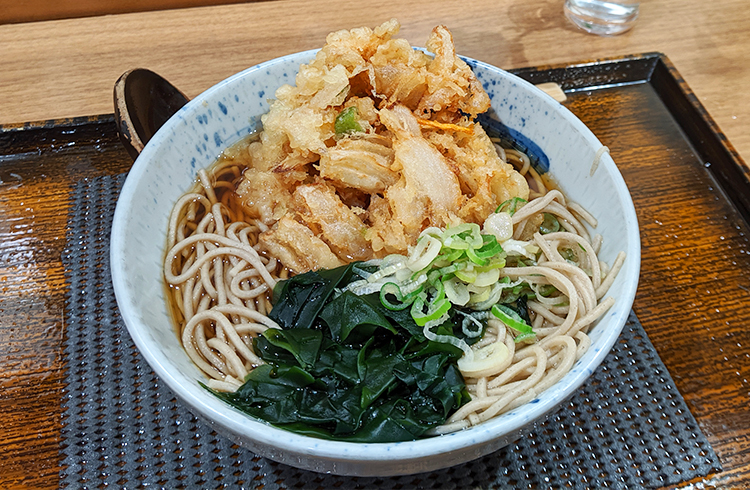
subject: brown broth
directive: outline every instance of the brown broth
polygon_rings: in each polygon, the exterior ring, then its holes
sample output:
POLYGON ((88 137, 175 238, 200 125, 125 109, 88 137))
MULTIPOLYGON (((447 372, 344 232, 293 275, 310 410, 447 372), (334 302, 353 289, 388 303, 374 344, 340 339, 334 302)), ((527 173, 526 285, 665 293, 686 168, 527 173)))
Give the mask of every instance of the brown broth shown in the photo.
MULTIPOLYGON (((231 146, 220 155, 215 162, 205 169, 215 193, 217 200, 237 215, 237 210, 242 210, 242 205, 235 191, 248 165, 246 161, 239 161, 244 154, 242 150, 257 138, 257 134, 253 134, 231 146)), ((182 291, 180 286, 171 285, 165 279, 164 284, 168 310, 176 333, 179 338, 186 322, 182 308, 181 299, 182 291)), ((189 226, 194 230, 206 214, 206 210, 197 205, 199 209, 194 218, 189 220, 189 226)), ((207 195, 198 176, 192 186, 184 195, 194 193, 207 195)), ((179 260, 175 262, 180 268, 184 264, 184 260, 179 260)), ((180 216, 178 222, 185 220, 185 211, 180 216)), ((166 249, 165 256, 170 251, 166 249)), ((267 298, 270 303, 270 295, 267 298)))

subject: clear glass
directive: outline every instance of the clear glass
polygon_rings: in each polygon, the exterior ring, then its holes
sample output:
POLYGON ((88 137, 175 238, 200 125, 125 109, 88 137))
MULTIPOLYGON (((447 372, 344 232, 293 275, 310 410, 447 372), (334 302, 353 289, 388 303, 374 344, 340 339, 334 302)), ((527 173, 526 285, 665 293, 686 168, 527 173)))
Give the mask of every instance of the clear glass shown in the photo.
POLYGON ((598 0, 565 0, 564 9, 567 18, 578 27, 590 33, 606 36, 618 35, 632 28, 638 16, 639 10, 639 0, 612 0, 608 1, 598 0))

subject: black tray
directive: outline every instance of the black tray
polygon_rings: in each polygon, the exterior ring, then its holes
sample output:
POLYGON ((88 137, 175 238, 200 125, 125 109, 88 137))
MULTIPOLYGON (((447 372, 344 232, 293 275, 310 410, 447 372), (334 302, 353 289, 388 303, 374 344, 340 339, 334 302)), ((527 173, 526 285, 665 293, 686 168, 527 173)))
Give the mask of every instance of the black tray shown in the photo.
MULTIPOLYGON (((610 150, 633 194, 644 236, 650 236, 654 231, 644 219, 645 202, 652 194, 659 198, 657 185, 644 176, 644 168, 661 166, 667 159, 653 157, 648 164, 637 164, 644 151, 668 151, 682 155, 687 163, 682 172, 692 172, 693 183, 716 181, 726 194, 717 193, 717 199, 727 204, 722 206, 746 220, 750 219, 750 193, 745 193, 750 179, 744 163, 666 57, 659 52, 562 66, 540 67, 512 70, 516 74, 532 83, 558 82, 569 97, 565 105, 585 122, 610 150), (708 174, 697 174, 706 167, 708 174)), ((70 191, 82 180, 105 176, 118 176, 129 169, 131 161, 118 139, 113 116, 108 114, 79 118, 0 125, 0 181, 7 183, 16 181, 45 188, 43 180, 55 182, 48 188, 66 202, 71 203, 70 191)), ((660 350, 662 332, 651 321, 652 311, 636 311, 654 345, 660 350)), ((66 359, 59 359, 49 370, 65 369, 66 359)), ((670 192, 675 194, 683 182, 670 182, 670 192)), ((12 309, 0 313, 0 321, 13 317, 12 309)), ((50 294, 60 301, 61 291, 51 290, 50 294)), ((45 244, 39 242, 39 251, 46 254, 45 244)), ((0 199, 7 192, 0 185, 0 199)), ((664 359, 668 369, 673 360, 664 359)))

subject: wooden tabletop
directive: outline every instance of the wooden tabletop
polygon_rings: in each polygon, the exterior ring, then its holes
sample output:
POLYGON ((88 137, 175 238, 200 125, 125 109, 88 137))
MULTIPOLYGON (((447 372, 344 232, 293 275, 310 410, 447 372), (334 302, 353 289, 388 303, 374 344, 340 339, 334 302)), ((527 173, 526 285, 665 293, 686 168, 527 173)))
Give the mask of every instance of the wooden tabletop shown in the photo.
MULTIPOLYGON (((750 158, 750 55, 750 12, 744 0, 644 0, 636 27, 620 37, 602 38, 579 32, 564 19, 561 0, 481 0, 448 2, 383 0, 379 2, 306 0, 278 0, 263 2, 103 16, 43 22, 0 25, 0 125, 112 112, 112 85, 122 72, 138 66, 159 72, 192 97, 231 74, 262 61, 293 52, 322 46, 327 32, 363 25, 374 26, 394 16, 403 24, 401 34, 415 45, 423 45, 431 29, 439 23, 450 27, 459 53, 505 68, 557 64, 654 51, 665 53, 741 156, 750 158)), ((644 249, 641 282, 634 309, 723 465, 723 471, 684 485, 740 489, 750 486, 750 271, 749 227, 727 208, 720 191, 708 177, 696 178, 691 187, 678 183, 673 172, 681 159, 666 146, 647 149, 664 153, 663 168, 637 167, 645 149, 618 146, 618 129, 606 126, 608 112, 628 109, 617 105, 598 109, 587 122, 604 129, 596 134, 612 148, 614 160, 624 162, 623 173, 636 202, 644 249)), ((0 143, 0 371, 0 487, 56 487, 58 483, 63 367, 61 344, 65 334, 64 296, 67 286, 60 258, 64 247, 69 185, 73 177, 123 171, 127 163, 121 159, 68 163, 52 160, 39 168, 16 169, 0 143)))
POLYGON ((665 52, 746 161, 750 152, 750 66, 750 10, 744 0, 644 0, 636 27, 622 36, 609 38, 592 36, 576 30, 562 15, 562 0, 521 1, 515 0, 475 0, 471 2, 452 2, 384 0, 373 4, 359 0, 336 0, 336 15, 330 15, 331 2, 324 0, 281 0, 264 2, 0 26, 0 124, 112 112, 111 91, 115 79, 127 69, 146 66, 168 78, 191 97, 224 78, 253 64, 292 52, 320 47, 330 31, 362 25, 373 26, 395 16, 402 24, 402 35, 417 45, 423 45, 431 29, 442 22, 452 30, 459 53, 508 69, 654 51, 665 52))

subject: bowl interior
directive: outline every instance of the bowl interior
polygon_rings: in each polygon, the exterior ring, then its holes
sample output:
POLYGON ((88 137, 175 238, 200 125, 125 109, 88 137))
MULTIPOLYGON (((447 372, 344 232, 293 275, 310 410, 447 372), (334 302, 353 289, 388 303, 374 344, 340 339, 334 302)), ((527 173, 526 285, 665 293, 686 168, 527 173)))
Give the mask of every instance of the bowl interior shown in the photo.
POLYGON ((168 217, 177 198, 192 186, 197 170, 213 163, 221 151, 257 129, 276 89, 284 83, 292 84, 300 63, 311 61, 316 52, 310 50, 274 60, 245 70, 213 87, 186 105, 153 137, 131 169, 118 201, 111 235, 111 268, 115 293, 123 319, 141 353, 163 382, 195 412, 218 429, 257 454, 301 468, 338 473, 382 476, 427 471, 468 461, 500 448, 518 436, 520 430, 550 411, 577 389, 602 360, 618 336, 628 316, 636 291, 640 261, 640 246, 637 221, 631 198, 617 167, 606 153, 594 175, 589 173, 601 143, 577 118, 553 99, 526 82, 499 69, 472 59, 468 61, 492 98, 492 108, 485 123, 533 145, 566 196, 587 208, 600 222, 596 232, 605 237, 600 256, 610 264, 621 249, 629 255, 609 294, 617 301, 591 332, 592 347, 562 380, 528 404, 472 429, 426 440, 387 444, 356 444, 320 440, 289 433, 254 420, 228 406, 200 387, 198 382, 206 379, 183 352, 167 309, 162 268, 168 217))

